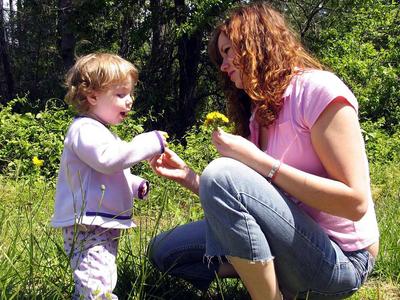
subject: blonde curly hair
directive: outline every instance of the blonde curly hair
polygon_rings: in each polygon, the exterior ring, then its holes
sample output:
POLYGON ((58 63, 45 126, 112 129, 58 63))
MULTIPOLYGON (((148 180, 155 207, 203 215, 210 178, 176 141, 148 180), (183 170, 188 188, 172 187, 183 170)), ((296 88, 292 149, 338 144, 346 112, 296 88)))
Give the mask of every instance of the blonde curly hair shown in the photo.
POLYGON ((136 86, 138 79, 138 72, 136 68, 133 64, 117 55, 108 53, 92 53, 78 58, 75 64, 67 73, 65 83, 67 88, 67 92, 65 98, 66 103, 70 105, 80 113, 86 113, 90 106, 86 97, 95 91, 103 91, 115 84, 122 83, 129 79, 132 81, 132 86, 136 86))
POLYGON ((228 116, 236 125, 236 133, 245 136, 249 135, 248 124, 252 106, 257 108, 256 119, 261 125, 267 127, 275 121, 283 105, 283 94, 294 75, 305 69, 323 69, 322 65, 303 47, 297 36, 290 28, 281 14, 265 3, 259 2, 239 7, 231 11, 228 18, 215 29, 209 42, 208 50, 211 61, 220 67, 222 63, 222 58, 218 48, 218 38, 222 32, 231 40, 233 49, 236 55, 233 60, 233 64, 242 72, 243 90, 236 88, 227 75, 220 70, 223 83, 223 89, 227 99, 228 116))

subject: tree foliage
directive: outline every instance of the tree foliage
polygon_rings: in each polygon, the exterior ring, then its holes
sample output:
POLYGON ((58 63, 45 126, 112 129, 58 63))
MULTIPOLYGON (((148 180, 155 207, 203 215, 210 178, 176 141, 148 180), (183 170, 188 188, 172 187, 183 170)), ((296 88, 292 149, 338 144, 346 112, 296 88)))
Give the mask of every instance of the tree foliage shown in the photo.
POLYGON ((359 100, 361 115, 362 120, 383 121, 383 127, 392 132, 399 123, 400 119, 400 68, 399 64, 400 58, 400 25, 399 4, 394 1, 383 1, 368 0, 364 1, 357 1, 343 12, 340 18, 337 16, 336 26, 325 27, 319 36, 318 43, 315 47, 323 62, 332 68, 351 88, 359 100))
MULTIPOLYGON (((210 64, 207 54, 207 43, 210 32, 231 6, 250 1, 230 0, 140 0, 136 1, 120 0, 48 0, 44 1, 28 0, 5 0, 0 2, 2 12, 0 20, 0 103, 5 104, 16 96, 25 96, 32 102, 37 102, 36 113, 45 107, 48 100, 54 98, 62 99, 64 95, 63 79, 66 71, 74 62, 75 57, 94 51, 107 51, 117 53, 136 64, 140 71, 140 82, 137 88, 137 99, 135 107, 139 115, 147 116, 146 128, 161 128, 181 138, 189 128, 209 110, 224 110, 224 101, 218 86, 215 67, 210 64)), ((360 101, 362 118, 372 120, 384 119, 384 127, 389 130, 400 121, 399 102, 399 3, 394 0, 337 1, 333 0, 269 0, 271 4, 283 12, 306 46, 350 86, 360 101)), ((18 105, 13 108, 19 112, 25 112, 32 107, 18 105)))

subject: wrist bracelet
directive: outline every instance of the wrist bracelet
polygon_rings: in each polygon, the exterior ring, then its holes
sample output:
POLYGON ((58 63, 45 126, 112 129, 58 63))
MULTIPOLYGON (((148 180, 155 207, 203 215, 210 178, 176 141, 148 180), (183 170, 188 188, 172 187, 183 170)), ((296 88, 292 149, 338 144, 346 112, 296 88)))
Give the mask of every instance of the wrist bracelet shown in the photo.
POLYGON ((272 182, 273 178, 275 177, 277 172, 279 169, 281 165, 281 161, 279 160, 275 160, 275 161, 272 166, 271 169, 268 174, 267 177, 266 176, 268 182, 272 182))

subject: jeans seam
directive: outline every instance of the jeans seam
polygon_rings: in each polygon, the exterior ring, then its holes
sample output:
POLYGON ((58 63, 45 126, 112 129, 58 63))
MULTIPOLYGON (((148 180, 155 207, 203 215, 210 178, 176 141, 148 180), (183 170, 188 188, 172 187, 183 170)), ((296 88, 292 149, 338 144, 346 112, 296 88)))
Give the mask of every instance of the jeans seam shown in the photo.
POLYGON ((254 254, 255 250, 254 252, 253 246, 252 235, 251 235, 249 227, 247 218, 245 214, 243 212, 242 214, 243 216, 246 224, 247 234, 249 238, 249 241, 251 249, 251 255, 252 257, 251 259, 253 262, 254 258, 254 254))
MULTIPOLYGON (((254 255, 255 249, 253 248, 253 244, 251 232, 249 228, 248 219, 246 216, 246 215, 243 211, 241 214, 244 220, 246 225, 247 235, 248 236, 251 250, 251 261, 254 261, 254 255)), ((248 212, 247 206, 243 205, 243 202, 241 198, 241 193, 236 191, 235 199, 236 197, 236 199, 246 210, 248 212)))

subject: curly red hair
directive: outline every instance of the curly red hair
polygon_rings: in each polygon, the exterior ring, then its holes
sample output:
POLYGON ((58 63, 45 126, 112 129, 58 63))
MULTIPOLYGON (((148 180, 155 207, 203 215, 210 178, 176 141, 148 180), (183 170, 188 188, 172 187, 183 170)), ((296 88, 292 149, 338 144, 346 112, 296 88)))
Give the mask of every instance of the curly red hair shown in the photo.
POLYGON ((228 116, 236 125, 236 133, 246 137, 249 133, 248 124, 252 106, 257 107, 256 118, 259 123, 267 127, 275 121, 283 105, 283 94, 293 76, 303 69, 323 69, 322 65, 303 47, 297 36, 290 28, 281 14, 265 3, 259 2, 239 7, 231 11, 228 18, 215 29, 210 40, 208 48, 210 59, 219 67, 222 63, 222 58, 218 48, 218 37, 222 32, 231 40, 233 49, 236 54, 233 63, 242 73, 243 90, 237 89, 226 74, 222 71, 223 89, 227 99, 228 116))

